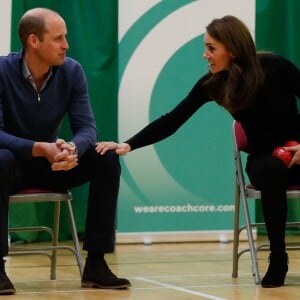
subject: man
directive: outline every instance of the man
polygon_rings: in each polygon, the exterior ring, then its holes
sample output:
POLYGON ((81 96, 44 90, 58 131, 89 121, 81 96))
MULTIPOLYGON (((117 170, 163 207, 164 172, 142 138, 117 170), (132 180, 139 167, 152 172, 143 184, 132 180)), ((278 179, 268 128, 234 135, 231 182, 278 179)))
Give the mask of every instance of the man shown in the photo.
POLYGON ((80 64, 65 55, 69 47, 66 37, 67 31, 65 22, 60 15, 51 10, 43 8, 34 8, 24 14, 19 23, 19 36, 24 50, 18 53, 12 53, 0 59, 0 223, 0 294, 12 294, 16 291, 5 271, 4 258, 8 253, 8 203, 9 195, 23 188, 33 187, 58 191, 63 191, 90 182, 84 244, 83 249, 88 251, 82 281, 82 287, 111 288, 127 288, 131 283, 126 279, 117 277, 111 272, 104 259, 104 254, 114 252, 116 209, 120 176, 120 166, 118 156, 111 152, 106 155, 98 155, 94 148, 97 138, 97 131, 90 103, 86 79, 80 64), (67 113, 74 138, 68 142, 58 137, 62 120, 67 113))

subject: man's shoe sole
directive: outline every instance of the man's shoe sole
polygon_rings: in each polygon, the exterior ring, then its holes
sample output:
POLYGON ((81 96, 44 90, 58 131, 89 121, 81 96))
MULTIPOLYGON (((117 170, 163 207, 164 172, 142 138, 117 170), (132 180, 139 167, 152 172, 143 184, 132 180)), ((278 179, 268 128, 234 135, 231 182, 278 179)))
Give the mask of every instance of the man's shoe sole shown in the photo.
POLYGON ((82 283, 81 281, 81 286, 84 288, 92 288, 109 289, 125 289, 131 286, 130 283, 121 285, 109 286, 105 286, 98 284, 94 282, 83 281, 82 283))
POLYGON ((0 290, 0 295, 11 295, 16 293, 16 290, 12 288, 10 289, 6 289, 0 290))

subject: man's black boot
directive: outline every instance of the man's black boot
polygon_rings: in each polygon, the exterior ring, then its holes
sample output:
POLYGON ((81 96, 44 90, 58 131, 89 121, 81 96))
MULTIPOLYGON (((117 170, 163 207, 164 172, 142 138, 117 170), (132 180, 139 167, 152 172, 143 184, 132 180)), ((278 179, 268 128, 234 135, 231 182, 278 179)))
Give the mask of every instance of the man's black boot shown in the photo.
POLYGON ((130 287, 130 281, 124 278, 119 278, 114 274, 112 273, 104 259, 88 258, 87 257, 81 283, 82 287, 89 288, 115 289, 124 289, 130 287))

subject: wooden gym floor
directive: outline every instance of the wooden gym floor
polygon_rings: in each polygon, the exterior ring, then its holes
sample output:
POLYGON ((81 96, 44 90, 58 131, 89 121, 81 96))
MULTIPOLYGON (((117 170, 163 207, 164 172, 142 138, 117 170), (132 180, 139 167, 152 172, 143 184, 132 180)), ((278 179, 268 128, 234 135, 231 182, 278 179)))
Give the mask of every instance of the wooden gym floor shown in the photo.
MULTIPOLYGON (((32 255, 12 256, 7 258, 6 269, 17 290, 16 295, 6 296, 1 296, 0 299, 21 300, 54 300, 62 299, 83 300, 87 299, 116 300, 180 300, 211 299, 215 300, 230 299, 254 300, 259 299, 287 299, 292 300, 300 298, 300 251, 289 251, 289 272, 286 279, 286 286, 273 289, 264 289, 255 284, 251 272, 250 254, 246 253, 240 258, 238 278, 232 278, 232 243, 204 242, 201 243, 174 243, 145 245, 141 244, 117 245, 115 254, 107 254, 106 258, 112 270, 120 276, 130 279, 132 286, 129 290, 114 290, 84 289, 80 287, 79 272, 73 254, 68 251, 58 251, 58 258, 57 279, 50 281, 49 276, 49 260, 46 256, 32 255)), ((259 255, 259 263, 261 275, 263 275, 267 267, 267 252, 261 251, 259 255)), ((297 237, 289 237, 290 240, 297 237)))

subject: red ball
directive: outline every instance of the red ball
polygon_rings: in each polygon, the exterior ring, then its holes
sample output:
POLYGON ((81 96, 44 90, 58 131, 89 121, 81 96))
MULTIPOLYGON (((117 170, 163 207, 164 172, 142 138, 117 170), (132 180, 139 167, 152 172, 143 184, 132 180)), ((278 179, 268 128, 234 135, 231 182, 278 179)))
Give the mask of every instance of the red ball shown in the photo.
POLYGON ((284 146, 286 147, 290 147, 299 145, 299 142, 292 140, 287 142, 286 142, 284 146))
POLYGON ((276 148, 275 148, 272 154, 273 156, 278 158, 282 160, 286 166, 288 166, 292 159, 292 155, 291 152, 286 150, 282 147, 278 147, 276 148))

